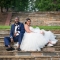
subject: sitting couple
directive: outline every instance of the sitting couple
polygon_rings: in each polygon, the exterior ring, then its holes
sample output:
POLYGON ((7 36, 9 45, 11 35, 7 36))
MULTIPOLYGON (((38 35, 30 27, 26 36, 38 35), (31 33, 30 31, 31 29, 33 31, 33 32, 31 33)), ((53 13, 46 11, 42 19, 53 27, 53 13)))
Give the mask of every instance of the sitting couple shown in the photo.
POLYGON ((15 23, 11 26, 10 37, 5 37, 4 40, 5 46, 9 48, 5 49, 8 51, 16 50, 11 46, 10 47, 10 43, 12 43, 16 42, 18 43, 13 45, 16 46, 17 46, 17 50, 20 51, 20 50, 25 51, 41 51, 41 48, 45 47, 45 45, 50 46, 54 46, 52 45, 56 44, 57 40, 55 38, 54 34, 50 31, 45 31, 43 28, 42 30, 37 27, 35 28, 31 27, 31 20, 28 18, 26 19, 25 24, 19 22, 19 18, 17 16, 15 19, 15 23))

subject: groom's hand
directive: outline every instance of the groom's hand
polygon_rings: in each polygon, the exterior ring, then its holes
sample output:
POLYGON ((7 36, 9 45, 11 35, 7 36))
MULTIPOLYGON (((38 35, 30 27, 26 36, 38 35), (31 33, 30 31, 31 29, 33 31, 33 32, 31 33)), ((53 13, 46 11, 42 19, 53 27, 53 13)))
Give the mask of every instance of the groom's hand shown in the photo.
POLYGON ((14 42, 12 37, 11 40, 12 44, 14 42))
POLYGON ((14 33, 14 37, 16 37, 16 33, 14 33))
POLYGON ((16 37, 16 34, 19 32, 15 32, 17 33, 14 33, 14 37, 16 37))

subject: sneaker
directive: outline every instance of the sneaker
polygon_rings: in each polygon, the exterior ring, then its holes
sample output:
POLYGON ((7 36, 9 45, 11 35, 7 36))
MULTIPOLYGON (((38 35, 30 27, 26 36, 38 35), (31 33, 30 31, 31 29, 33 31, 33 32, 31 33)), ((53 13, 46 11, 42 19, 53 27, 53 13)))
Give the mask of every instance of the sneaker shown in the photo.
POLYGON ((17 51, 21 51, 21 49, 19 48, 17 48, 17 51))
POLYGON ((11 47, 6 49, 8 51, 16 50, 14 49, 16 48, 11 47))
POLYGON ((49 43, 47 46, 51 46, 52 47, 54 45, 49 43))

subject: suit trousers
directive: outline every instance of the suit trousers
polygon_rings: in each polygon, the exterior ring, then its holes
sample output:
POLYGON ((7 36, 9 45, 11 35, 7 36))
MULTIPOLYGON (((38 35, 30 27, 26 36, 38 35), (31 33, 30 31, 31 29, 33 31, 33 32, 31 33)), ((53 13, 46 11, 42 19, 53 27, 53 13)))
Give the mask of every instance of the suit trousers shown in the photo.
MULTIPOLYGON (((22 33, 21 32, 18 36, 14 37, 13 36, 13 41, 16 42, 18 42, 20 45, 24 34, 22 33)), ((8 47, 8 44, 9 46, 11 42, 11 38, 9 37, 4 37, 4 42, 6 47, 8 47)))

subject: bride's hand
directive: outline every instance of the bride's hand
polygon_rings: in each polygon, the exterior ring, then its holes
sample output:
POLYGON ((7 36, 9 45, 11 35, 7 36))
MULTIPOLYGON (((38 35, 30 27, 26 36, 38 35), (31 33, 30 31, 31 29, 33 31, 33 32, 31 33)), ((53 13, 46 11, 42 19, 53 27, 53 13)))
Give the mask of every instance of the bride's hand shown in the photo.
POLYGON ((43 31, 39 32, 44 35, 44 32, 43 31))

